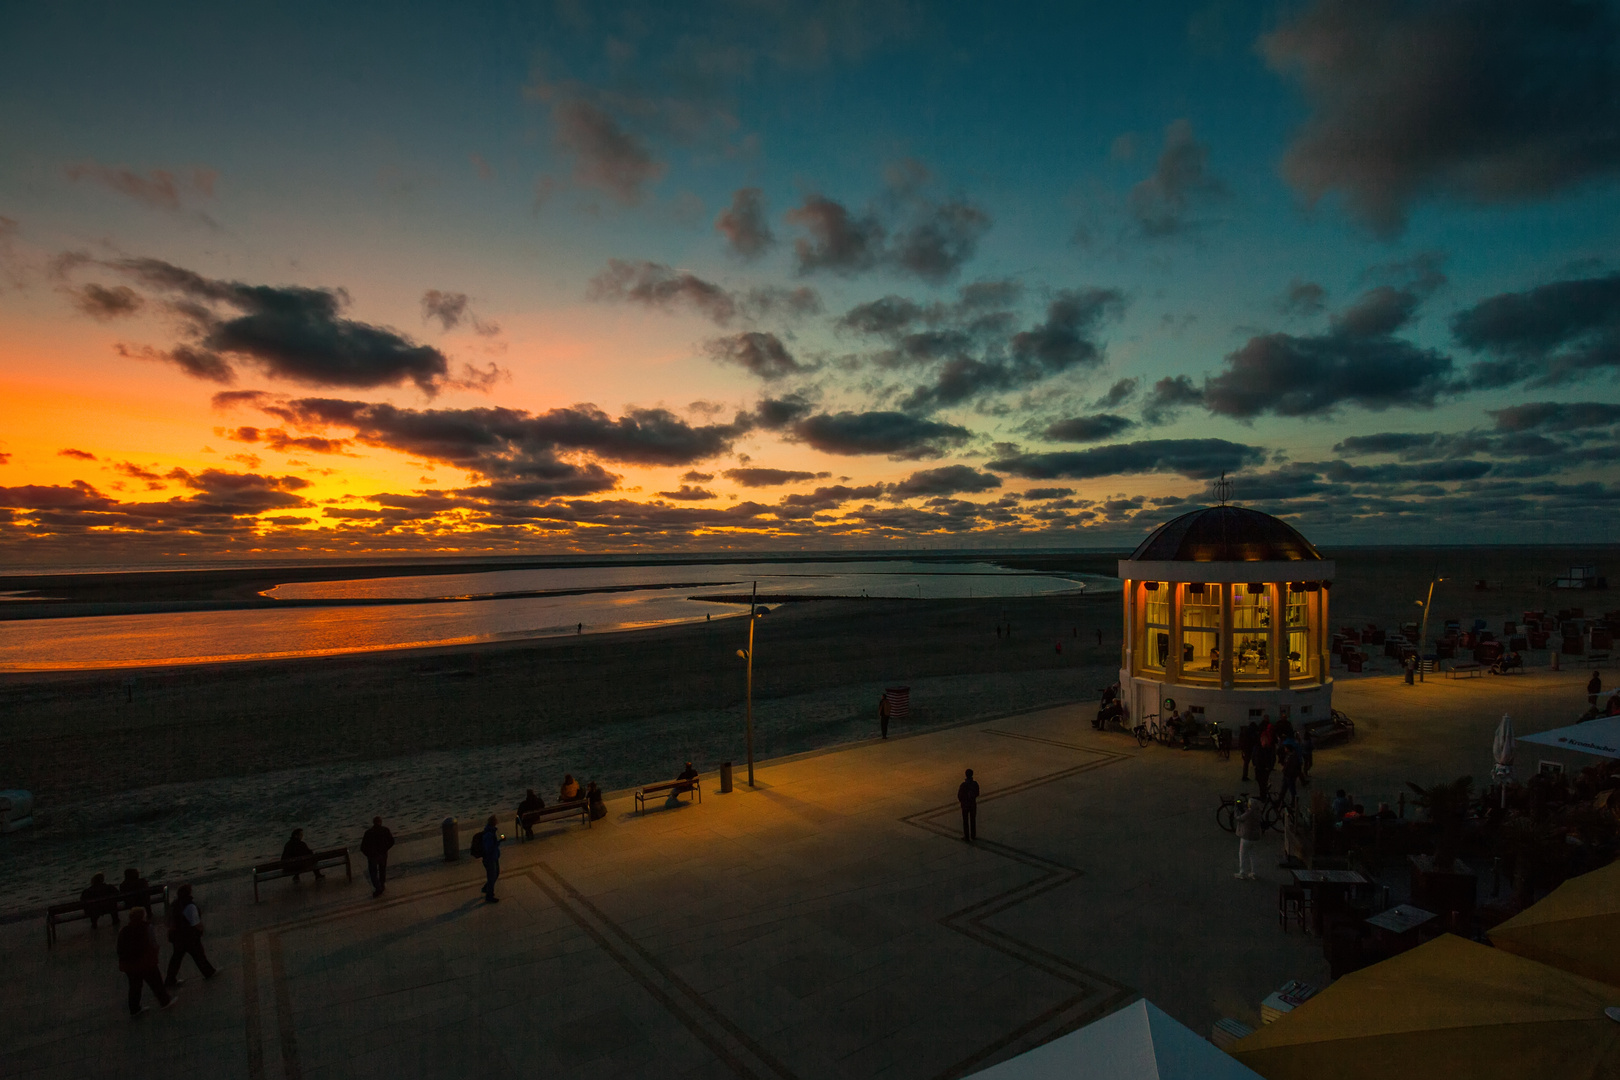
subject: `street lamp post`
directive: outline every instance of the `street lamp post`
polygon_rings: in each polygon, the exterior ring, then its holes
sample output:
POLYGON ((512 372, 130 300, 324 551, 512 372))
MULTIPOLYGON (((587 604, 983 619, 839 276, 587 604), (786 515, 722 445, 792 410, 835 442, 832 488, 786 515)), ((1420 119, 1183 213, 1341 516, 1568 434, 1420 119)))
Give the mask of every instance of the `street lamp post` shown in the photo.
POLYGON ((744 658, 747 664, 746 733, 746 745, 748 776, 748 783, 751 788, 755 786, 754 769, 752 706, 752 666, 754 650, 755 624, 757 617, 757 580, 753 584, 749 613, 749 637, 747 650, 738 650, 739 657, 744 658))
POLYGON ((1419 664, 1418 662, 1419 680, 1423 682, 1423 658, 1422 647, 1427 639, 1427 624, 1435 585, 1445 579, 1436 575, 1431 579, 1426 599, 1422 604, 1424 611, 1420 631, 1418 646, 1419 664))

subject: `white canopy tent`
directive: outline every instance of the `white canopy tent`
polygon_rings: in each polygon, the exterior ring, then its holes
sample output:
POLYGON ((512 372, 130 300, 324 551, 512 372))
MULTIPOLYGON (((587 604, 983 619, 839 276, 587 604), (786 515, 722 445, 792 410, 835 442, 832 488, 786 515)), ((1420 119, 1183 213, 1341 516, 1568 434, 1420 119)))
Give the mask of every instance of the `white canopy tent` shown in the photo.
POLYGON ((1518 742, 1544 745, 1560 749, 1571 750, 1606 758, 1620 758, 1620 715, 1595 719, 1587 722, 1554 729, 1536 734, 1519 736, 1518 742))
POLYGON ((1072 1080, 1095 1077, 1099 1080, 1258 1080, 1260 1076, 1144 999, 1084 1027, 974 1075, 972 1080, 1072 1080))

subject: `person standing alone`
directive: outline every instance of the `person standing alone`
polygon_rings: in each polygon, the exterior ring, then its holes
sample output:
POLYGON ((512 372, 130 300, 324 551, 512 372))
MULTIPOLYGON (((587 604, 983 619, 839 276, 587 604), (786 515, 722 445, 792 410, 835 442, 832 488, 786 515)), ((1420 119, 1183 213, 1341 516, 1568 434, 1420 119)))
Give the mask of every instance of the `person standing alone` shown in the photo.
POLYGON ((970 842, 976 839, 976 806, 980 791, 979 785, 974 779, 973 769, 965 769, 965 778, 958 790, 958 800, 961 807, 963 827, 963 839, 970 842))
POLYGON ((161 1006, 168 1007, 172 1000, 163 985, 159 972, 159 948, 145 909, 137 907, 131 910, 129 923, 118 933, 117 950, 120 970, 126 974, 128 981, 128 1004, 131 1017, 137 1017, 144 1011, 141 1000, 144 985, 150 987, 161 1006))
POLYGON ((175 902, 170 906, 168 914, 168 934, 172 949, 164 985, 170 990, 183 983, 178 977, 183 959, 189 954, 205 979, 212 978, 216 970, 207 957, 202 944, 203 927, 199 909, 193 898, 192 887, 184 883, 179 889, 175 902))
POLYGON ((1587 685, 1587 689, 1589 705, 1595 708, 1597 704, 1597 699, 1602 690, 1602 681, 1599 672, 1594 670, 1587 685))
POLYGON ((500 838, 496 815, 491 815, 487 820, 486 825, 480 836, 480 848, 479 855, 486 871, 486 884, 483 890, 486 903, 497 903, 498 899, 495 894, 495 885, 500 873, 500 838))
POLYGON ((1251 721, 1239 729, 1238 745, 1243 765, 1241 781, 1246 784, 1249 780, 1249 773, 1258 737, 1258 726, 1255 722, 1251 721))
POLYGON ((363 834, 360 849, 367 861, 367 875, 373 886, 373 898, 380 897, 385 889, 388 853, 395 841, 390 830, 383 825, 382 818, 374 817, 372 827, 363 834))
POLYGON ((1256 876, 1255 871, 1254 848, 1260 839, 1262 829, 1260 803, 1258 799, 1247 799, 1243 810, 1235 818, 1235 830, 1239 840, 1238 870, 1234 877, 1241 880, 1253 880, 1256 876))

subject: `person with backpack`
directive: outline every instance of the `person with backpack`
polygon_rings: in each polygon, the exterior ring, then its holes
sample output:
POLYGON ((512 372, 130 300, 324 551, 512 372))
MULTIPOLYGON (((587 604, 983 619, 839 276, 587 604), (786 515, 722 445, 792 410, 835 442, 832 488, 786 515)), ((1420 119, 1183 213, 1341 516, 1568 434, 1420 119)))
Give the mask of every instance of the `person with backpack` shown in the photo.
POLYGON ((175 901, 168 908, 168 935, 172 950, 165 980, 165 988, 172 989, 183 984, 178 977, 183 958, 189 954, 204 978, 212 978, 217 970, 208 960, 202 944, 203 927, 199 909, 193 898, 193 890, 191 884, 182 884, 179 889, 175 901))
POLYGON ((472 856, 482 861, 486 872, 486 884, 483 889, 486 903, 497 903, 498 899, 495 894, 495 885, 500 873, 499 863, 501 838, 498 829, 498 818, 493 814, 489 816, 483 830, 474 836, 470 852, 472 856))
POLYGON ((137 1017, 144 1012, 141 1002, 143 987, 150 986, 161 1007, 168 1007, 173 1001, 165 988, 159 974, 159 946, 147 918, 147 910, 142 907, 131 908, 129 923, 120 931, 117 941, 117 952, 120 970, 127 975, 128 983, 128 1001, 130 1016, 137 1017))
POLYGON ((383 825, 382 818, 374 817, 372 827, 363 834, 360 849, 367 861, 367 874, 373 886, 373 898, 381 897, 385 889, 388 853, 395 842, 391 831, 383 825))

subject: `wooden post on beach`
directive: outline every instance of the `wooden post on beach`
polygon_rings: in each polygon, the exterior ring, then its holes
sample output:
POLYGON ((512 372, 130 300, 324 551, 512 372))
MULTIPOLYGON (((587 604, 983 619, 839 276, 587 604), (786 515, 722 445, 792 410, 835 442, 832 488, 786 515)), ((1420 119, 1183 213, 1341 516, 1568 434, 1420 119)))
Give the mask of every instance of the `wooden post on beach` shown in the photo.
POLYGON ((751 788, 755 786, 754 773, 752 706, 752 669, 754 650, 755 624, 757 620, 757 579, 753 584, 749 615, 749 635, 747 665, 746 747, 747 753, 748 783, 751 788))

